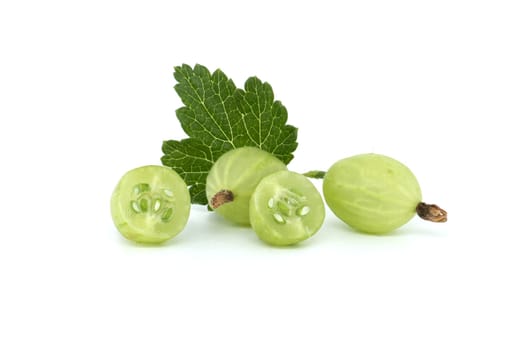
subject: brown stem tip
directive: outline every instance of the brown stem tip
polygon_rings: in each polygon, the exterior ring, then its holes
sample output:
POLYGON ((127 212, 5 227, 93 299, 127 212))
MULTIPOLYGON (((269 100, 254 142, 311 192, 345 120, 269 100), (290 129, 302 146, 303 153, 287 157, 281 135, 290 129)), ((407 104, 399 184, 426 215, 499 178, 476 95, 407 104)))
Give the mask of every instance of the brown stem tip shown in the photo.
POLYGON ((222 190, 217 193, 211 198, 210 206, 214 209, 216 209, 222 205, 233 201, 234 199, 234 194, 229 190, 222 190))
POLYGON ((417 206, 416 211, 420 218, 424 219, 429 221, 442 223, 447 221, 447 212, 438 206, 434 204, 428 204, 421 202, 417 206))

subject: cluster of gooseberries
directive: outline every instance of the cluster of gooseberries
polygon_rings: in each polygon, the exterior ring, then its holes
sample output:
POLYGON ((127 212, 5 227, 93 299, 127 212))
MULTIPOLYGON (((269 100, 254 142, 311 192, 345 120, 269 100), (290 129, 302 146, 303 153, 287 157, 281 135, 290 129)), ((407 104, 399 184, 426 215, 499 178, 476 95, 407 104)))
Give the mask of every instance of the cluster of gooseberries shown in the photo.
MULTIPOLYGON (((435 205, 422 202, 421 189, 415 176, 407 167, 395 159, 379 154, 362 154, 343 159, 333 164, 323 177, 323 198, 307 176, 288 170, 286 165, 270 153, 254 147, 242 147, 225 152, 214 164, 207 177, 206 194, 211 209, 233 223, 251 227, 262 241, 275 246, 292 245, 307 239, 319 231, 325 217, 325 201, 334 214, 356 231, 375 234, 388 233, 407 223, 415 214, 426 220, 437 222, 446 222, 447 212, 435 205)), ((131 170, 123 176, 114 190, 111 200, 112 218, 119 232, 126 238, 139 243, 161 243, 172 238, 182 231, 188 220, 191 205, 189 191, 183 179, 172 169, 164 166, 150 165, 131 170)))

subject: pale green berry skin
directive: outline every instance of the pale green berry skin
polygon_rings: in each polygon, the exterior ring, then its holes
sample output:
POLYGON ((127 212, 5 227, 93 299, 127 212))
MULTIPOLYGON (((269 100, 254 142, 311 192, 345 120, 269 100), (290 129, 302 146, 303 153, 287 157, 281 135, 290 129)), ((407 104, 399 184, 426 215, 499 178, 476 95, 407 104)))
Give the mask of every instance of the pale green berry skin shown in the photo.
POLYGON ((189 191, 183 179, 173 170, 167 167, 153 165, 149 165, 129 170, 120 180, 112 193, 111 202, 111 211, 113 222, 120 233, 129 240, 140 243, 158 244, 173 238, 183 230, 188 220, 191 206, 189 191))
POLYGON ((323 185, 323 192, 326 203, 335 215, 354 229, 360 232, 378 234, 388 233, 400 227, 409 221, 415 215, 417 206, 422 200, 421 190, 417 179, 408 167, 393 158, 377 154, 362 154, 340 160, 330 167, 324 178, 323 185))
POLYGON ((233 223, 245 226, 250 226, 249 209, 249 200, 256 187, 262 178, 274 172, 287 169, 286 165, 273 155, 265 151, 255 147, 243 147, 231 150, 222 155, 213 165, 207 177, 206 188, 206 193, 209 204, 215 194, 223 190, 228 190, 232 192, 234 198, 232 202, 226 203, 213 210, 233 223))
POLYGON ((325 216, 325 205, 320 194, 314 185, 303 175, 288 171, 280 171, 264 177, 256 188, 250 200, 250 218, 251 226, 262 241, 275 246, 284 246, 296 244, 314 235, 322 226, 325 216))

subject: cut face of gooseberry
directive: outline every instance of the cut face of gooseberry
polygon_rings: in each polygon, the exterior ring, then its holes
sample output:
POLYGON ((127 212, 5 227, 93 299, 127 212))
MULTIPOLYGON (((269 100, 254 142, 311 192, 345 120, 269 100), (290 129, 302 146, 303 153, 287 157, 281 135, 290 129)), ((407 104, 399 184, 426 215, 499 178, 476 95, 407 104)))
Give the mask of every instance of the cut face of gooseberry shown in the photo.
POLYGON ((320 229, 325 217, 325 208, 321 196, 315 187, 307 178, 300 174, 288 171, 279 171, 263 178, 256 188, 250 200, 250 221, 252 227, 260 239, 270 244, 279 246, 296 244, 312 236, 320 229))
POLYGON ((126 238, 139 243, 160 243, 172 238, 183 230, 189 217, 190 205, 190 196, 185 183, 175 171, 166 167, 152 165, 133 169, 125 174, 116 186, 111 199, 111 206, 112 218, 119 232, 126 238))

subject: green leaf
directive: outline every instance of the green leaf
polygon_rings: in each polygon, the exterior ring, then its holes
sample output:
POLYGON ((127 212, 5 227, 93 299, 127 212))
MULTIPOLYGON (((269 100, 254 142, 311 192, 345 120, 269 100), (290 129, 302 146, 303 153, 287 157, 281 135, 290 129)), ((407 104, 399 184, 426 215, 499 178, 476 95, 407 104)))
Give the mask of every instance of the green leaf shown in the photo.
POLYGON ((207 174, 217 156, 212 153, 209 147, 204 145, 195 139, 186 139, 179 141, 172 140, 163 142, 162 150, 165 155, 161 159, 162 163, 173 168, 183 179, 190 188, 190 193, 193 203, 200 204, 207 204, 205 188, 207 174))
POLYGON ((252 77, 247 80, 245 84, 245 91, 241 90, 236 91, 238 107, 241 112, 243 123, 243 132, 249 140, 244 139, 244 146, 255 146, 260 148, 273 154, 287 164, 293 159, 292 152, 297 148, 297 128, 285 124, 287 120, 287 109, 278 101, 274 101, 274 96, 271 86, 267 83, 262 83, 257 77, 252 77))
POLYGON ((207 204, 205 189, 206 178, 213 163, 224 153, 231 149, 246 146, 254 146, 270 152, 287 164, 293 159, 293 153, 297 147, 297 128, 287 125, 287 110, 279 101, 275 101, 271 86, 255 77, 248 78, 243 89, 236 88, 235 84, 219 69, 212 74, 205 66, 197 65, 193 68, 187 65, 175 67, 174 76, 177 82, 174 88, 185 106, 177 109, 176 114, 181 126, 189 138, 179 141, 164 141, 162 149, 164 156, 160 159, 164 165, 171 167, 181 175, 190 188, 192 203, 199 204, 207 204))

